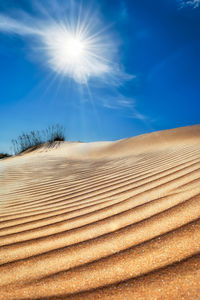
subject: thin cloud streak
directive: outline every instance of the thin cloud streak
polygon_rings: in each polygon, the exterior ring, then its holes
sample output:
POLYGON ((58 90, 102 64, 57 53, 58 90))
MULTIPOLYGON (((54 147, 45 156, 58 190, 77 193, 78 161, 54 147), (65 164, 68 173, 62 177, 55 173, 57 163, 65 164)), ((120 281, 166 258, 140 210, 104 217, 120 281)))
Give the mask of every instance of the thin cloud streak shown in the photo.
POLYGON ((102 102, 104 107, 111 109, 119 110, 124 109, 130 109, 135 107, 135 100, 132 98, 126 97, 120 94, 118 95, 112 96, 108 96, 104 99, 103 100, 100 98, 97 100, 101 103, 102 102))
POLYGON ((125 115, 129 118, 136 119, 143 122, 148 121, 148 117, 138 111, 136 107, 136 101, 134 98, 126 97, 120 94, 119 94, 115 96, 107 96, 106 99, 102 100, 100 97, 97 101, 102 102, 104 107, 108 109, 122 111, 124 116, 125 115))
POLYGON ((200 7, 200 0, 178 0, 179 6, 181 9, 185 7, 191 7, 195 9, 196 8, 200 7))

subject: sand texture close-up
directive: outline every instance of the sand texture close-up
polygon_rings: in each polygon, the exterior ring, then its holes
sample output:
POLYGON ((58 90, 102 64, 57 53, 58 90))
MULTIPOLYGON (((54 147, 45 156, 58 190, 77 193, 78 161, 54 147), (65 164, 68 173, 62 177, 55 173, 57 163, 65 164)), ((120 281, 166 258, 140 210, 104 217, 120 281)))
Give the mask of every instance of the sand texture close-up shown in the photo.
POLYGON ((105 299, 156 300, 175 299, 196 300, 200 299, 200 125, 196 125, 151 133, 131 138, 110 142, 83 143, 63 142, 52 145, 43 145, 39 149, 1 160, 0 165, 0 299, 105 299))

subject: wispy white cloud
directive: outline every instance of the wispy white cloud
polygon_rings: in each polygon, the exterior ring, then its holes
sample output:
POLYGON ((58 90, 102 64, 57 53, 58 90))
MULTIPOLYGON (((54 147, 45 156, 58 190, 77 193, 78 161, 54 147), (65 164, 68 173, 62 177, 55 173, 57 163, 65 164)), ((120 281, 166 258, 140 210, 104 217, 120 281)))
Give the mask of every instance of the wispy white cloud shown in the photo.
POLYGON ((118 94, 114 96, 107 96, 103 98, 99 98, 99 102, 101 103, 102 101, 103 106, 110 109, 120 110, 125 109, 133 109, 135 106, 135 99, 123 96, 124 95, 118 94))
POLYGON ((117 110, 125 115, 126 115, 126 117, 139 120, 144 122, 148 120, 148 117, 143 114, 139 112, 136 106, 136 100, 133 98, 124 96, 120 94, 113 96, 108 96, 104 99, 103 100, 100 98, 97 100, 101 103, 102 101, 103 106, 108 109, 115 110, 117 110))
POLYGON ((114 85, 118 85, 122 84, 126 81, 134 78, 134 76, 126 73, 120 62, 119 47, 118 43, 112 36, 107 28, 103 24, 99 16, 98 12, 92 12, 87 9, 70 7, 64 8, 59 6, 57 1, 55 1, 53 11, 49 8, 40 7, 40 15, 34 17, 24 13, 20 14, 16 14, 16 19, 4 14, 0 14, 0 32, 7 34, 15 34, 27 39, 34 51, 38 52, 38 56, 43 63, 59 75, 69 77, 82 84, 87 84, 92 79, 99 79, 114 85))
POLYGON ((19 21, 4 15, 0 14, 0 31, 5 33, 9 33, 12 34, 12 33, 24 36, 27 35, 38 35, 40 34, 40 30, 33 26, 29 26, 28 24, 23 24, 23 23, 19 21))
POLYGON ((188 6, 193 8, 197 8, 200 7, 200 0, 178 0, 179 7, 181 8, 188 7, 188 6))
POLYGON ((141 121, 145 121, 149 118, 148 117, 141 113, 137 111, 135 111, 131 116, 130 114, 130 118, 137 119, 141 121))

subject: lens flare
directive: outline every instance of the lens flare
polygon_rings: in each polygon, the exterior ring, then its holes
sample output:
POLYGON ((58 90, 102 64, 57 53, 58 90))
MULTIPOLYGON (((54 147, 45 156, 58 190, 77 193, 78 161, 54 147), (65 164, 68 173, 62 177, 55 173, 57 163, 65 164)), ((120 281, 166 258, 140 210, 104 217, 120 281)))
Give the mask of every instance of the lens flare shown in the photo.
POLYGON ((84 23, 78 26, 74 25, 72 27, 66 24, 55 23, 53 28, 47 29, 45 27, 44 32, 42 39, 45 48, 49 66, 55 71, 60 74, 68 76, 81 83, 86 83, 91 76, 99 77, 106 73, 111 72, 111 68, 110 63, 108 57, 110 56, 105 52, 108 52, 107 46, 105 42, 103 43, 101 34, 91 34, 87 28, 84 28, 84 23))
POLYGON ((37 16, 32 16, 24 12, 16 15, 15 19, 6 15, 0 14, 0 33, 5 32, 9 34, 16 34, 21 36, 30 41, 31 49, 33 52, 33 57, 42 62, 42 64, 55 72, 55 77, 60 76, 73 79, 78 83, 88 85, 88 81, 97 79, 107 84, 119 85, 125 81, 132 79, 134 76, 125 73, 119 59, 119 45, 117 40, 110 34, 109 27, 104 25, 98 11, 84 7, 73 1, 63 1, 61 7, 60 2, 54 0, 49 7, 45 7, 37 2, 36 8, 37 16))

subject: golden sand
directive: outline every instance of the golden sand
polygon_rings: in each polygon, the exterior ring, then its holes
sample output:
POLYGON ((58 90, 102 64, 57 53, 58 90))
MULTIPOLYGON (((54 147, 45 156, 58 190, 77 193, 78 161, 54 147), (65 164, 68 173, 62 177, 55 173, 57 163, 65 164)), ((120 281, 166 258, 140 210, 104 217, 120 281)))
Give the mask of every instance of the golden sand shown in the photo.
POLYGON ((80 143, 65 142, 50 148, 45 146, 35 151, 0 161, 0 299, 120 299, 129 300, 200 299, 200 126, 198 125, 143 135, 114 142, 80 143))

